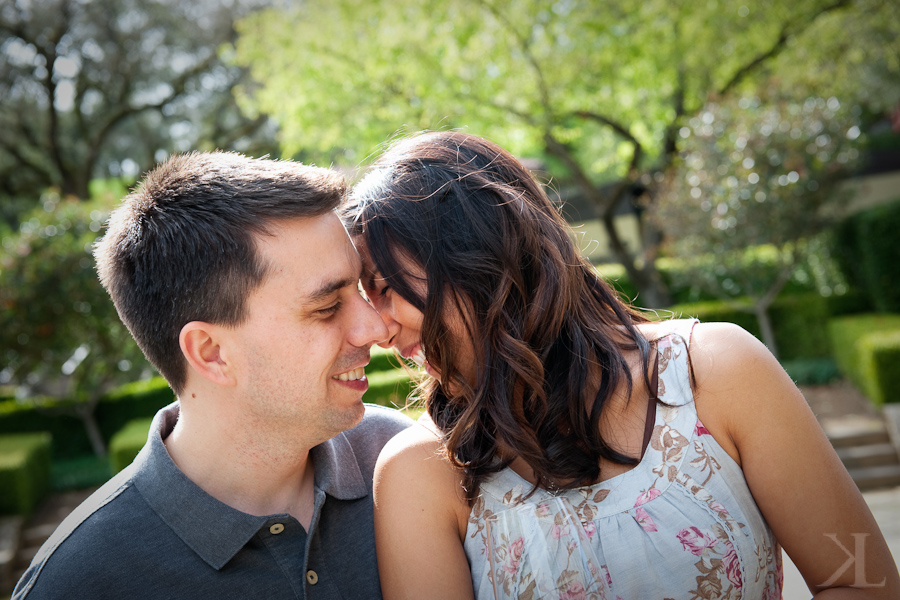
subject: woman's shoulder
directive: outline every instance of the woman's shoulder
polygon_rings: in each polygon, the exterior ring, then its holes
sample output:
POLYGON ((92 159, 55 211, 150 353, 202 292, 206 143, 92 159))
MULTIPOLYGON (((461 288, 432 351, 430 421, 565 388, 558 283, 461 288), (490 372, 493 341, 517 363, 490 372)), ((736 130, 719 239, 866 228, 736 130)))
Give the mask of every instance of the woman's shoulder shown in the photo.
POLYGON ((395 435, 382 449, 376 469, 376 476, 384 477, 393 474, 398 475, 398 481, 415 481, 416 487, 425 487, 440 483, 441 487, 460 486, 460 473, 451 465, 444 453, 442 441, 435 426, 425 415, 411 426, 395 435))
POLYGON ((378 459, 375 471, 374 481, 376 509, 380 503, 392 503, 396 506, 403 506, 411 510, 423 511, 423 507, 437 520, 448 519, 456 529, 464 533, 468 510, 463 493, 461 473, 449 462, 444 453, 441 439, 429 419, 421 419, 413 425, 394 436, 384 447, 378 459))

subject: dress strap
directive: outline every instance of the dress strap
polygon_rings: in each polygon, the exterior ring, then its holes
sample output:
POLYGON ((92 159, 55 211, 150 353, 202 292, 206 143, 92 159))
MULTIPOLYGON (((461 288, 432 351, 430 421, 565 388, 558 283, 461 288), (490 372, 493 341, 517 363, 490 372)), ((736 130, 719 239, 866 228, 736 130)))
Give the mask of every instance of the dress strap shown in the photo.
POLYGON ((658 400, 659 376, 659 353, 654 343, 651 347, 655 357, 651 380, 651 395, 648 401, 648 405, 646 417, 642 444, 641 457, 642 458, 649 444, 652 433, 655 425, 657 404, 658 400))

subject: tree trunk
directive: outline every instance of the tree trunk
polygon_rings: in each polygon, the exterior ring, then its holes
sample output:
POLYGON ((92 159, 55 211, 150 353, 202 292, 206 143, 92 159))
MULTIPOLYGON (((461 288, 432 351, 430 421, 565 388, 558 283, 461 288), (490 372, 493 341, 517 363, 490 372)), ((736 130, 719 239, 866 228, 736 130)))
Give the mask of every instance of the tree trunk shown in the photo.
POLYGON ((772 354, 778 359, 778 351, 772 324, 768 311, 770 304, 756 303, 754 306, 754 313, 757 319, 760 329, 762 340, 772 354))
POLYGON ((92 449, 96 456, 103 457, 107 454, 106 447, 94 414, 99 398, 93 398, 77 408, 77 414, 84 426, 90 442, 92 449))
POLYGON ((639 268, 636 264, 635 257, 627 249, 621 239, 615 227, 615 221, 611 211, 606 211, 601 220, 608 235, 610 249, 616 258, 625 268, 631 281, 638 291, 638 297, 634 299, 628 299, 637 305, 646 308, 664 308, 671 305, 671 297, 659 274, 654 261, 648 257, 639 268))

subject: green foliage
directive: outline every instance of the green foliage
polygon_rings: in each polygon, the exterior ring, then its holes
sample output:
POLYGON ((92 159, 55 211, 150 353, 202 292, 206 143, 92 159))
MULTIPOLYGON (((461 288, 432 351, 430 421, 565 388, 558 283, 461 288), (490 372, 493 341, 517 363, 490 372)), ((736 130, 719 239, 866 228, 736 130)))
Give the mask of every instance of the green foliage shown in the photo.
MULTIPOLYGON (((829 342, 824 325, 829 316, 827 300, 816 294, 785 295, 771 306, 771 315, 775 336, 780 351, 779 358, 786 362, 801 359, 825 358, 830 356, 829 342)), ((753 313, 753 301, 745 298, 726 301, 717 300, 697 303, 676 305, 667 309, 677 317, 695 317, 705 322, 730 322, 738 325, 758 338, 762 337, 757 320, 753 313)), ((663 317, 667 310, 659 312, 663 317)))
POLYGON ((12 399, 0 401, 0 435, 28 432, 49 432, 52 436, 54 458, 80 455, 91 452, 91 445, 83 426, 78 418, 66 410, 67 401, 48 398, 33 398, 26 402, 22 402, 12 399))
POLYGON ((868 314, 831 319, 828 324, 834 357, 842 372, 862 390, 874 402, 897 401, 896 391, 900 382, 900 374, 898 370, 900 355, 900 315, 892 314, 868 314))
POLYGON ((862 338, 858 343, 860 354, 860 362, 863 380, 867 383, 867 391, 870 398, 877 406, 889 402, 900 402, 897 391, 900 387, 900 326, 896 330, 883 332, 876 332, 862 338))
MULTIPOLYGON (((91 451, 91 445, 79 420, 66 410, 69 400, 42 398, 23 402, 12 399, 0 401, 0 434, 9 433, 47 431, 52 435, 54 460, 83 456, 91 451)), ((116 388, 99 400, 96 410, 96 417, 103 439, 107 441, 128 422, 135 419, 151 417, 161 408, 175 400, 174 395, 163 378, 158 377, 149 380, 130 383, 116 388)))
POLYGON ((97 421, 104 439, 108 440, 127 423, 136 419, 151 417, 159 410, 176 400, 174 393, 164 378, 158 376, 150 379, 125 384, 116 388, 102 398, 97 409, 97 421))
POLYGON ((376 345, 371 348, 370 355, 370 361, 366 368, 367 375, 378 372, 393 370, 402 367, 401 359, 391 350, 382 348, 376 345))
POLYGON ((826 385, 841 378, 840 370, 832 358, 815 358, 813 359, 799 359, 783 362, 782 366, 794 382, 798 385, 826 385))
POLYGON ((62 492, 70 490, 79 490, 87 488, 100 486, 108 480, 111 474, 108 459, 94 455, 82 455, 71 457, 59 457, 55 458, 51 467, 51 485, 54 492, 62 492))
MULTIPOLYGON (((773 1, 754 4, 752 13, 725 9, 716 3, 641 3, 573 1, 551 5, 539 0, 464 1, 436 4, 422 0, 337 0, 264 11, 238 22, 237 61, 250 67, 253 78, 261 84, 244 90, 243 105, 277 117, 286 153, 314 147, 324 159, 356 164, 399 130, 467 126, 523 155, 542 150, 547 131, 574 149, 588 173, 624 175, 629 154, 620 150, 623 139, 605 124, 582 113, 597 113, 624 126, 644 148, 649 162, 660 155, 660 144, 683 102, 689 114, 706 103, 710 92, 729 89, 733 79, 756 74, 747 65, 774 47, 773 59, 784 49, 778 42, 781 33, 806 35, 806 30, 848 16, 831 13, 826 2, 785 3, 773 1)), ((841 35, 842 43, 853 45, 859 42, 841 35)), ((823 41, 809 33, 818 47, 823 41)), ((807 64, 822 55, 806 57, 807 64)), ((798 43, 806 53, 811 46, 798 43)))
POLYGON ((0 513, 28 514, 48 490, 50 479, 51 437, 46 433, 31 433, 29 434, 7 435, 0 436, 0 513))
POLYGON ((854 144, 860 133, 857 119, 835 98, 810 97, 800 103, 777 95, 767 98, 745 97, 725 103, 710 103, 680 131, 682 154, 667 178, 652 214, 668 240, 665 247, 669 255, 683 259, 684 268, 679 274, 719 298, 751 297, 757 305, 757 313, 762 315, 792 277, 803 260, 809 265, 826 249, 812 237, 826 229, 828 208, 842 205, 847 198, 839 192, 839 185, 860 153, 854 144))
POLYGON ((870 298, 872 306, 879 312, 900 312, 900 278, 897 274, 900 263, 900 246, 897 242, 897 233, 900 229, 900 199, 891 203, 876 207, 851 216, 836 227, 834 249, 846 276, 854 285, 870 298))
POLYGON ((145 444, 147 440, 152 418, 131 420, 118 432, 111 438, 109 449, 109 466, 112 474, 116 474, 131 463, 145 444))
POLYGON ((120 322, 111 301, 99 283, 90 251, 113 200, 109 197, 85 203, 63 198, 51 191, 44 195, 41 206, 24 220, 17 233, 3 237, 0 253, 0 345, 2 349, 0 383, 18 385, 23 396, 42 394, 85 400, 99 395, 113 384, 138 379, 149 367, 127 330, 120 322))
POLYGON ((43 189, 55 185, 65 193, 87 199, 89 182, 94 176, 134 177, 168 152, 204 147, 232 148, 267 153, 272 146, 265 119, 252 120, 241 116, 230 89, 247 74, 218 56, 218 49, 233 36, 233 21, 267 0, 243 0, 236 2, 197 0, 187 3, 170 0, 93 0, 89 1, 41 0, 34 2, 4 1, 0 7, 0 134, 0 197, 28 198, 32 207, 43 189), (255 145, 263 137, 263 148, 255 145))
POLYGON ((410 378, 410 374, 405 369, 394 369, 386 371, 367 373, 367 377, 369 381, 369 388, 362 398, 364 402, 390 407, 401 408, 405 406, 413 388, 413 383, 410 378))
MULTIPOLYGON (((653 203, 656 175, 667 170, 684 141, 677 133, 702 115, 710 99, 722 102, 738 93, 750 95, 763 83, 786 81, 777 91, 802 103, 813 94, 840 97, 846 105, 868 100, 867 90, 894 90, 898 65, 885 58, 900 29, 888 0, 810 1, 795 3, 767 0, 740 7, 718 2, 671 3, 574 0, 549 4, 541 0, 464 0, 436 4, 422 0, 338 0, 297 4, 256 14, 239 22, 235 61, 248 67, 257 84, 239 89, 240 104, 252 114, 268 113, 278 121, 285 155, 307 149, 320 163, 364 164, 395 135, 426 129, 460 128, 492 139, 519 156, 544 155, 553 178, 567 180, 600 213, 609 215, 622 198, 599 184, 622 179, 616 189, 649 188, 644 200, 653 203)), ((634 252, 613 246, 616 259, 627 265, 646 305, 661 306, 667 299, 651 268, 657 252, 651 245, 634 252)), ((651 224, 644 224, 645 240, 653 239, 651 224)))
MULTIPOLYGON (((865 299, 847 289, 846 281, 831 254, 830 238, 816 238, 805 243, 807 248, 793 270, 782 292, 785 296, 815 292, 828 299, 830 314, 845 314, 855 312, 864 312, 866 308, 865 299)), ((723 295, 739 298, 740 285, 733 280, 731 271, 718 263, 718 258, 714 253, 700 256, 680 258, 662 258, 657 261, 658 270, 670 292, 675 304, 690 304, 720 299, 723 295), (716 294, 713 289, 733 292, 716 294)), ((744 267, 756 269, 756 278, 776 278, 780 268, 777 249, 764 245, 745 249, 734 256, 736 268, 744 267)), ((602 264, 596 266, 597 272, 620 293, 630 303, 639 293, 620 264, 602 264)), ((636 298, 636 304, 640 305, 640 297, 636 298)))

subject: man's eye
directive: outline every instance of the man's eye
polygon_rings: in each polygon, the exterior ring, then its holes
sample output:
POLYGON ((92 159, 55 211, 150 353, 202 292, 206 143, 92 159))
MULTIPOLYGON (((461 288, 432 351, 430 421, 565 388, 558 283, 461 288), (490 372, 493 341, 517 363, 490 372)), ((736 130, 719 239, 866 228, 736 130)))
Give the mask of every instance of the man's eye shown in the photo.
POLYGON ((336 302, 336 303, 326 308, 321 309, 316 311, 319 315, 325 316, 329 316, 335 314, 339 310, 341 306, 341 302, 336 302))

